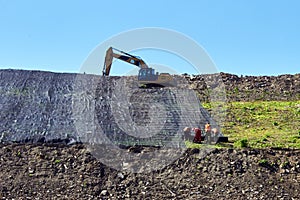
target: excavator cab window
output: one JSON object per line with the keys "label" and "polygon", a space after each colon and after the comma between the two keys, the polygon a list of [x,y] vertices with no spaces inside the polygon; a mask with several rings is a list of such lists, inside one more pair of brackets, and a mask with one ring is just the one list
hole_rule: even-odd
{"label": "excavator cab window", "polygon": [[155,75],[155,70],[153,69],[151,69],[151,75]]}
{"label": "excavator cab window", "polygon": [[138,79],[141,80],[151,81],[152,80],[157,80],[158,76],[158,74],[155,74],[155,70],[151,68],[143,68],[139,70],[139,74]]}
{"label": "excavator cab window", "polygon": [[144,70],[140,70],[140,74],[139,72],[140,77],[145,77],[146,75],[146,71]]}

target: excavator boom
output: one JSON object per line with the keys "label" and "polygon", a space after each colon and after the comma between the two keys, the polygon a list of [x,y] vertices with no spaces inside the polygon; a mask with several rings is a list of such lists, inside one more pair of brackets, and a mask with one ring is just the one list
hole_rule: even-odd
{"label": "excavator boom", "polygon": [[[117,58],[118,59],[136,66],[142,68],[149,68],[147,64],[141,59],[137,57],[122,51],[114,48],[110,47],[106,52],[105,60],[103,70],[103,74],[104,76],[108,76],[110,73],[111,68],[112,64],[113,58]],[[114,50],[123,54],[114,53],[114,51],[112,50]]]}
{"label": "excavator boom", "polygon": [[154,69],[149,67],[148,66],[145,62],[145,61],[138,57],[117,49],[110,47],[106,52],[106,54],[103,69],[103,76],[109,76],[112,64],[113,58],[115,58],[136,66],[140,68],[138,76],[138,82],[142,85],[150,86],[151,85],[156,85],[161,87],[168,86],[174,86],[176,85],[175,81],[171,75],[167,73],[158,74],[160,73],[156,72],[156,74]]}

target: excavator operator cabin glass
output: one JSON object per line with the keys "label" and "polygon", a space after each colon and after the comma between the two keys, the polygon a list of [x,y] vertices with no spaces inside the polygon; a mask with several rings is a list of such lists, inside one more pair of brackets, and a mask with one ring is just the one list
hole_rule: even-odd
{"label": "excavator operator cabin glass", "polygon": [[145,77],[146,75],[146,70],[142,69],[141,69],[139,74],[140,74],[141,77]]}

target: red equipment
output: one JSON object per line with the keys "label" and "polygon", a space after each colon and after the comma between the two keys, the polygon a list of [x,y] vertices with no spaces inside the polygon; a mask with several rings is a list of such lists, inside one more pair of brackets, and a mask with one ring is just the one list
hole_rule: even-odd
{"label": "red equipment", "polygon": [[194,130],[195,134],[193,141],[195,143],[201,143],[201,129],[197,128],[192,129]]}

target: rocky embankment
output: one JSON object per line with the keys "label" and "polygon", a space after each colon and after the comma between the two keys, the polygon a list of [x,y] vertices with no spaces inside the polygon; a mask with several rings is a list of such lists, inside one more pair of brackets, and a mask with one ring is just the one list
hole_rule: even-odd
{"label": "rocky embankment", "polygon": [[[194,127],[200,124],[202,126],[209,121],[212,125],[218,126],[206,110],[202,108],[196,95],[192,90],[177,88],[173,89],[165,88],[139,89],[137,84],[129,78],[107,77],[85,74],[51,73],[51,72],[16,70],[0,70],[0,106],[1,110],[0,117],[0,142],[43,143],[60,143],[69,144],[81,142],[94,143],[103,143],[102,138],[107,138],[118,144],[126,142],[135,144],[164,145],[163,141],[168,141],[175,137],[174,133],[181,132],[185,126]],[[141,137],[137,134],[148,134]]]}
{"label": "rocky embankment", "polygon": [[232,101],[244,101],[267,100],[265,101],[274,100],[300,100],[300,74],[292,75],[288,74],[276,76],[238,76],[233,74],[223,73],[213,75],[198,75],[194,76],[184,75],[190,84],[192,89],[198,91],[200,95],[199,95],[202,102],[209,101],[209,97],[211,94],[211,87],[206,85],[211,81],[217,78],[223,82],[225,87],[226,95],[227,100]]}

